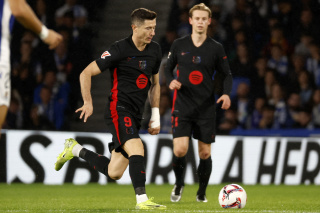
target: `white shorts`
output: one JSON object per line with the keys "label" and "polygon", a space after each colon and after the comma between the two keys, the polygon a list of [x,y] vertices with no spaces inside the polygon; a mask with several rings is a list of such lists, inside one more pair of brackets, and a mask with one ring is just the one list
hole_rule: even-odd
{"label": "white shorts", "polygon": [[1,105],[5,105],[8,107],[10,103],[11,91],[11,87],[10,70],[10,65],[0,64],[0,107]]}

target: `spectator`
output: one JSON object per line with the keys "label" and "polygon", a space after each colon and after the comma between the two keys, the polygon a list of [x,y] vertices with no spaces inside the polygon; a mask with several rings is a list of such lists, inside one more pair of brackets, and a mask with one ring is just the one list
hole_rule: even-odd
{"label": "spectator", "polygon": [[228,135],[232,129],[234,129],[238,127],[237,114],[236,110],[230,109],[226,111],[225,110],[225,115],[220,122],[217,129],[217,134]]}
{"label": "spectator", "polygon": [[73,64],[70,57],[67,46],[67,43],[65,42],[61,42],[57,47],[54,52],[54,55],[53,55],[56,66],[57,71],[57,78],[58,82],[63,83],[67,81],[67,79],[72,72],[73,68]]}
{"label": "spectator", "polygon": [[[40,115],[45,116],[50,120],[50,122],[54,123],[56,129],[60,129],[66,127],[67,124],[65,118],[66,111],[70,108],[68,108],[70,90],[70,86],[68,82],[60,83],[56,81],[56,75],[54,71],[47,71],[44,79],[43,83],[36,88],[34,92],[34,104],[40,105],[39,110],[41,112]],[[48,106],[47,100],[43,98],[43,93],[50,95],[50,106]],[[44,87],[49,91],[42,91]]]}
{"label": "spectator", "polygon": [[319,38],[320,34],[320,31],[317,22],[314,21],[314,19],[312,11],[308,8],[301,11],[300,18],[300,22],[298,22],[298,25],[295,34],[296,41],[298,41],[302,33],[306,33],[310,34],[313,38]]}
{"label": "spectator", "polygon": [[303,32],[300,37],[300,42],[295,45],[295,54],[304,56],[305,57],[309,57],[310,55],[310,49],[308,48],[310,44],[313,40],[313,38],[309,33],[305,32]]}
{"label": "spectator", "polygon": [[22,127],[22,123],[23,119],[22,116],[22,112],[21,107],[19,102],[15,97],[11,98],[10,103],[8,110],[7,116],[4,124],[4,128],[9,129],[21,129]]}
{"label": "spectator", "polygon": [[164,56],[168,55],[170,48],[173,42],[177,37],[177,34],[175,30],[171,29],[167,29],[165,35],[161,38],[159,43],[161,47],[162,52],[162,56]]}
{"label": "spectator", "polygon": [[266,99],[262,97],[257,97],[255,100],[254,109],[250,115],[248,121],[248,129],[258,129],[259,127],[260,122],[262,118],[263,108],[266,104]]}
{"label": "spectator", "polygon": [[311,43],[309,46],[310,54],[311,52],[311,57],[307,58],[307,63],[306,61],[307,66],[307,70],[312,74],[314,81],[315,84],[317,88],[320,88],[320,50],[319,45],[315,43]]}
{"label": "spectator", "polygon": [[288,114],[286,123],[286,127],[291,128],[298,122],[299,118],[299,112],[301,108],[301,102],[300,97],[298,93],[291,93],[287,101],[287,108]]}
{"label": "spectator", "polygon": [[259,123],[259,128],[262,129],[271,129],[273,128],[274,120],[274,114],[275,110],[274,106],[268,105],[263,106],[262,111],[262,117]]}
{"label": "spectator", "polygon": [[51,28],[55,27],[55,23],[53,17],[48,14],[47,9],[48,8],[47,4],[45,0],[36,0],[35,5],[35,13],[41,22],[46,26],[50,28]]}
{"label": "spectator", "polygon": [[311,84],[310,75],[307,71],[302,71],[298,76],[298,80],[300,92],[299,94],[301,99],[301,102],[303,106],[307,106],[305,105],[308,104],[311,98],[312,94],[312,88]]}
{"label": "spectator", "polygon": [[287,119],[287,111],[286,104],[284,100],[284,92],[280,85],[279,84],[275,84],[272,86],[271,97],[268,101],[268,104],[272,106],[274,106],[275,111],[274,112],[274,117],[273,128],[277,129],[284,128],[285,128]]}
{"label": "spectator", "polygon": [[39,106],[35,105],[34,104],[31,108],[30,115],[30,122],[27,124],[26,129],[35,130],[55,130],[55,127],[53,123],[49,121],[49,120],[46,116],[39,114]]}
{"label": "spectator", "polygon": [[244,82],[241,82],[238,86],[237,90],[237,94],[235,98],[232,101],[232,108],[236,110],[237,112],[237,119],[240,126],[240,127],[245,128],[246,128],[248,116],[249,116],[250,112],[252,109],[252,105],[251,100],[249,96],[250,92],[250,88],[248,84]]}
{"label": "spectator", "polygon": [[211,22],[211,23],[208,28],[208,36],[214,39],[223,44],[225,44],[227,39],[227,35],[226,31],[217,19],[218,18],[212,17]]}
{"label": "spectator", "polygon": [[63,17],[67,12],[72,11],[75,21],[74,19],[75,26],[80,28],[84,27],[87,22],[87,10],[82,6],[78,4],[77,5],[77,0],[65,0],[65,4],[61,7],[57,9],[55,16],[57,25],[59,26],[63,25],[65,20],[64,21]]}
{"label": "spectator", "polygon": [[275,73],[272,69],[268,69],[265,75],[264,82],[264,93],[267,98],[267,99],[271,98],[271,91],[272,87],[276,82],[277,84],[277,82],[276,78]]}
{"label": "spectator", "polygon": [[249,80],[252,80],[254,77],[253,64],[250,56],[248,50],[247,46],[243,43],[242,43],[237,46],[237,53],[236,58],[232,61],[230,66],[231,68],[232,74],[234,77],[238,77],[245,78]]}
{"label": "spectator", "polygon": [[306,108],[302,109],[301,109],[298,115],[298,121],[294,127],[297,128],[306,129],[310,130],[314,129],[314,126],[312,118],[312,114],[310,110]]}
{"label": "spectator", "polygon": [[12,80],[12,87],[16,89],[18,91],[20,98],[21,96],[23,112],[22,114],[24,123],[23,125],[24,127],[27,122],[28,124],[28,115],[31,108],[33,97],[33,91],[35,87],[35,81],[31,73],[31,71],[28,65],[29,64],[20,64],[17,68],[17,76],[13,77]]}
{"label": "spectator", "polygon": [[312,102],[313,106],[312,111],[312,115],[314,122],[315,125],[318,129],[320,126],[320,89],[318,89],[314,91],[312,98]]}
{"label": "spectator", "polygon": [[272,69],[275,69],[276,71],[281,77],[282,82],[285,80],[288,74],[288,59],[286,55],[284,53],[279,45],[272,45],[271,50],[271,56],[269,60],[268,61],[267,66]]}
{"label": "spectator", "polygon": [[264,84],[265,75],[267,71],[267,59],[263,57],[261,57],[257,59],[254,65],[254,72],[253,77],[252,75],[253,80],[251,83],[251,89],[253,97],[263,96],[265,94],[264,89],[265,91]]}
{"label": "spectator", "polygon": [[189,23],[189,11],[188,9],[186,10],[181,11],[179,18],[179,23],[177,27],[177,33],[178,37],[183,37],[191,34],[192,33],[192,29]]}
{"label": "spectator", "polygon": [[279,25],[276,25],[271,28],[270,37],[270,39],[267,45],[263,48],[263,52],[264,56],[269,57],[271,53],[271,47],[275,45],[276,45],[280,46],[283,55],[290,55],[292,52],[292,47],[289,43],[288,39],[284,36],[283,28]]}

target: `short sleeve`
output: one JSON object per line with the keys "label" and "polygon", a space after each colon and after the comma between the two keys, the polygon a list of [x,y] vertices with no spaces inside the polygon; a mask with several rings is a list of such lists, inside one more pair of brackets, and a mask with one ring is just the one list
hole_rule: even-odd
{"label": "short sleeve", "polygon": [[114,66],[117,61],[118,63],[120,56],[120,51],[117,44],[113,44],[109,49],[105,51],[101,54],[100,58],[96,59],[96,62],[101,71],[104,71]]}

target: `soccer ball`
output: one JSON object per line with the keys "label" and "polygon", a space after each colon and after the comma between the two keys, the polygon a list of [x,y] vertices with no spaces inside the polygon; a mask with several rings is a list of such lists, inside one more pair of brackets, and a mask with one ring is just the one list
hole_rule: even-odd
{"label": "soccer ball", "polygon": [[222,208],[244,208],[246,204],[247,200],[247,195],[245,191],[240,185],[234,184],[228,184],[222,188],[219,194],[219,203]]}

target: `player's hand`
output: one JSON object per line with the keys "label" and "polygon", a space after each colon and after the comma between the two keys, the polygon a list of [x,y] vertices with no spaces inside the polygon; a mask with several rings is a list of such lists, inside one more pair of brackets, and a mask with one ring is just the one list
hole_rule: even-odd
{"label": "player's hand", "polygon": [[151,127],[151,123],[154,121],[150,121],[149,123],[149,127],[148,130],[149,134],[154,135],[155,135],[159,134],[160,130],[160,126],[152,128]]}
{"label": "player's hand", "polygon": [[225,110],[229,109],[231,105],[231,101],[229,96],[224,94],[224,95],[221,96],[217,101],[217,103],[220,103],[222,100],[222,104],[221,108]]}
{"label": "player's hand", "polygon": [[48,46],[49,44],[49,49],[53,49],[56,48],[63,39],[62,35],[61,35],[58,33],[50,29],[49,28],[49,33],[47,37],[48,38],[46,38],[42,41],[47,44]]}
{"label": "player's hand", "polygon": [[78,118],[82,119],[84,115],[84,122],[86,122],[89,116],[90,117],[92,115],[93,111],[93,107],[92,103],[90,103],[92,104],[89,103],[85,104],[80,108],[75,111],[77,114],[77,112],[81,112],[80,117]]}
{"label": "player's hand", "polygon": [[178,81],[176,80],[172,80],[170,84],[169,83],[169,87],[171,90],[175,90],[175,89],[179,90],[180,89],[182,84]]}

